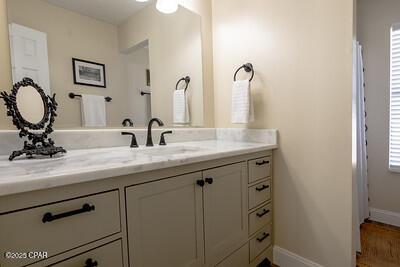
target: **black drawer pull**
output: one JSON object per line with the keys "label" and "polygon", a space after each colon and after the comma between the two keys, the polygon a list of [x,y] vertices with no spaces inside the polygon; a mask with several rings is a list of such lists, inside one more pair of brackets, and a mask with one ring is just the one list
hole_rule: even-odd
{"label": "black drawer pull", "polygon": [[263,209],[262,213],[256,213],[256,214],[259,218],[263,218],[262,217],[270,212],[270,210]]}
{"label": "black drawer pull", "polygon": [[205,178],[205,182],[209,184],[212,184],[213,182],[213,178]]}
{"label": "black drawer pull", "polygon": [[260,162],[256,162],[256,165],[259,166],[267,164],[269,164],[269,161],[266,161],[264,160]]}
{"label": "black drawer pull", "polygon": [[269,185],[262,185],[262,187],[256,187],[257,192],[258,191],[262,191],[269,188]]}
{"label": "black drawer pull", "polygon": [[44,223],[49,222],[71,216],[77,215],[82,213],[89,212],[95,210],[95,206],[93,205],[88,204],[84,204],[81,209],[70,211],[64,213],[53,215],[53,214],[49,212],[44,214],[42,221]]}
{"label": "black drawer pull", "polygon": [[267,233],[263,233],[263,236],[261,238],[257,238],[257,241],[261,243],[262,242],[271,235]]}
{"label": "black drawer pull", "polygon": [[205,181],[203,180],[198,180],[196,181],[197,185],[199,185],[200,187],[204,187],[205,183]]}
{"label": "black drawer pull", "polygon": [[89,259],[87,259],[85,263],[85,267],[94,267],[98,266],[98,262],[97,261],[93,261],[90,257]]}

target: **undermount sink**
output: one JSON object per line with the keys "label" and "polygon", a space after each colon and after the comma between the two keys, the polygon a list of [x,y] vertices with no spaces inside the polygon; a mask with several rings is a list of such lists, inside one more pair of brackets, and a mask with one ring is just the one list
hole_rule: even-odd
{"label": "undermount sink", "polygon": [[203,148],[186,146],[175,146],[167,147],[169,146],[164,147],[158,146],[160,147],[155,147],[140,149],[136,151],[137,153],[152,156],[156,156],[175,155],[184,154],[200,152],[200,151],[204,150]]}

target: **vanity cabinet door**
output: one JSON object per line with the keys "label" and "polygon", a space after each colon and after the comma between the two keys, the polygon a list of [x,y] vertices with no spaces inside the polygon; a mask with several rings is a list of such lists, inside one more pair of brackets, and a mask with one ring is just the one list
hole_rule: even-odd
{"label": "vanity cabinet door", "polygon": [[197,185],[197,181],[202,179],[201,172],[187,175],[130,187],[126,189],[126,198],[129,251],[129,258],[130,266],[139,267],[152,267],[156,266],[171,267],[203,266],[204,260],[203,208],[202,203],[202,187]]}
{"label": "vanity cabinet door", "polygon": [[205,230],[206,266],[214,266],[241,246],[247,241],[248,235],[248,211],[247,207],[248,203],[247,196],[247,166],[245,162],[208,170],[203,172],[204,181],[206,182],[204,188],[204,216]]}

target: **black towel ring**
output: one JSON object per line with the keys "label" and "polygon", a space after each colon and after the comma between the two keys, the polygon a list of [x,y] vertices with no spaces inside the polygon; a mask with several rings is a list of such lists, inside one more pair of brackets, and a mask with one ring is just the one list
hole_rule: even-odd
{"label": "black towel ring", "polygon": [[182,78],[177,82],[176,86],[176,90],[178,90],[178,86],[180,82],[185,81],[186,85],[184,90],[185,90],[186,93],[189,84],[191,80],[189,76],[187,76]]}
{"label": "black towel ring", "polygon": [[237,69],[234,75],[234,81],[236,81],[236,76],[238,72],[242,69],[244,69],[247,73],[252,72],[251,79],[250,77],[249,81],[252,81],[254,76],[254,69],[252,64],[250,63],[248,63],[241,66],[241,67]]}

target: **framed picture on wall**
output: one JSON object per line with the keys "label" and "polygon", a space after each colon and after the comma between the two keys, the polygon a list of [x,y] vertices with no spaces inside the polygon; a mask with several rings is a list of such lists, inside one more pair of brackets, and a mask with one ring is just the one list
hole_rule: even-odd
{"label": "framed picture on wall", "polygon": [[74,58],[72,59],[73,67],[73,71],[74,83],[77,84],[82,85],[99,87],[106,88],[106,80],[105,65],[103,64]]}

